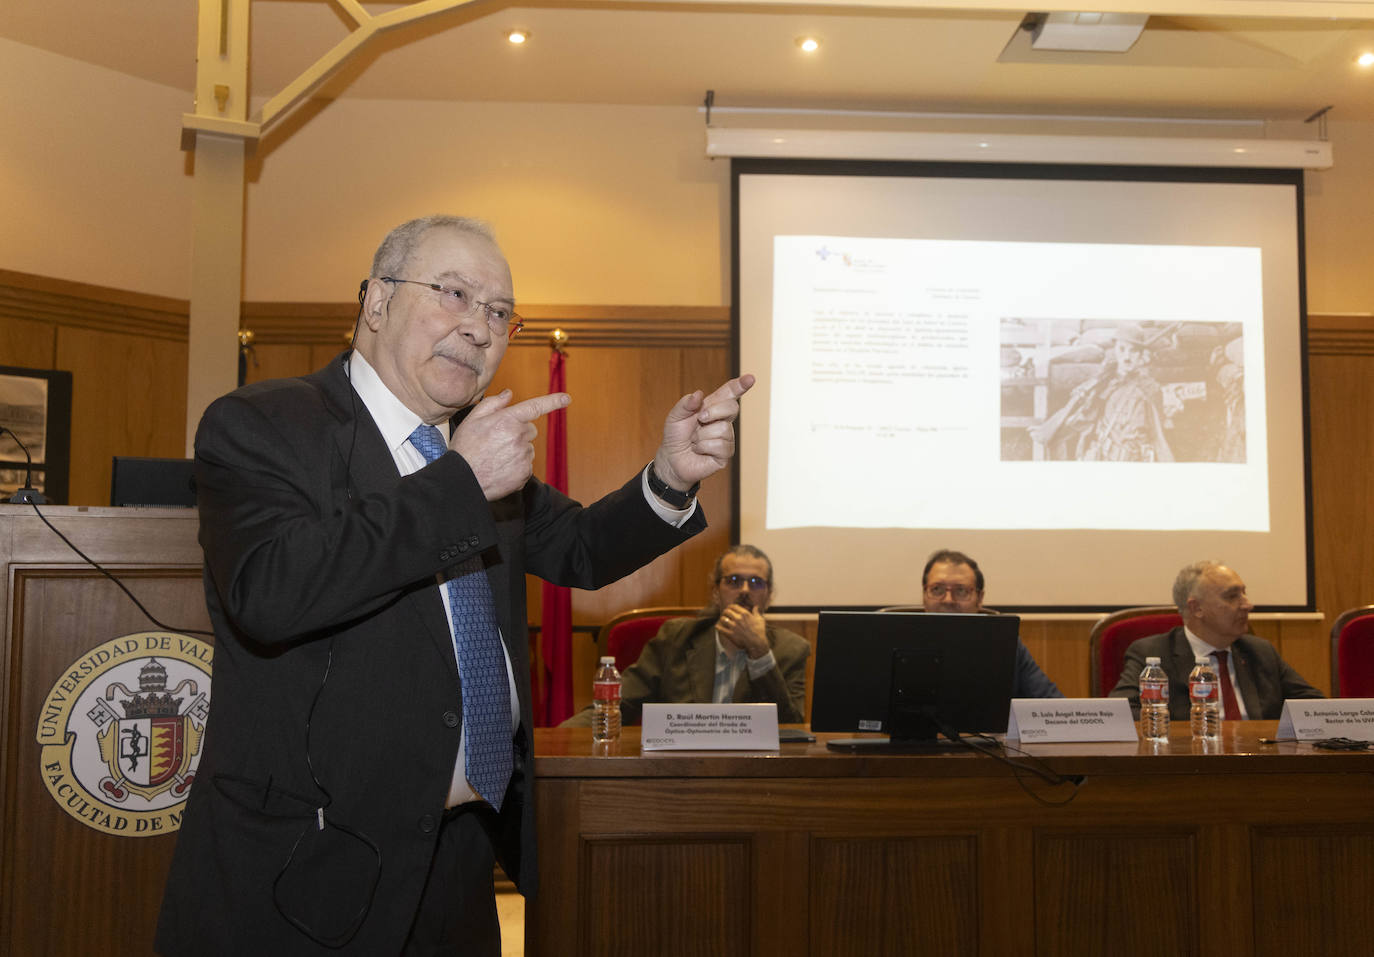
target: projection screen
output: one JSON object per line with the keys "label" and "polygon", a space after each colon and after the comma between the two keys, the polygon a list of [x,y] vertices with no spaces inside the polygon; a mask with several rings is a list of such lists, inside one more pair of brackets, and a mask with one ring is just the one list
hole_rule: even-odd
{"label": "projection screen", "polygon": [[1226,560],[1246,579],[1252,600],[1269,611],[1312,608],[1306,423],[1301,171],[1274,170],[803,161],[735,159],[733,165],[734,326],[739,370],[759,376],[740,419],[735,539],[765,549],[776,565],[776,608],[863,607],[920,602],[920,569],[931,550],[955,547],[977,558],[987,577],[986,604],[1002,609],[1072,611],[1167,603],[1177,569],[1202,557]]}

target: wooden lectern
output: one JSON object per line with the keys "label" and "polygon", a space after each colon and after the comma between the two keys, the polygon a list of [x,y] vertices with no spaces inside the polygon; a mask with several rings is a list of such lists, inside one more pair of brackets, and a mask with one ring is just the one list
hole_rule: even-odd
{"label": "wooden lectern", "polygon": [[[115,584],[64,543],[31,505],[0,504],[0,605],[5,613],[0,672],[0,821],[0,957],[151,954],[156,919],[185,791],[189,788],[188,760],[158,764],[159,744],[148,737],[163,737],[168,753],[185,759],[208,702],[209,683],[182,659],[195,659],[209,671],[213,640],[206,636],[178,636],[182,629],[210,630],[203,594],[196,510],[40,506],[42,515],[88,557],[112,572],[169,631],[151,622]],[[86,758],[123,754],[134,769],[83,781],[55,755],[85,754]],[[140,794],[153,796],[161,811],[139,813]],[[127,677],[131,669],[144,680],[140,688]],[[125,656],[124,671],[111,670]]]}

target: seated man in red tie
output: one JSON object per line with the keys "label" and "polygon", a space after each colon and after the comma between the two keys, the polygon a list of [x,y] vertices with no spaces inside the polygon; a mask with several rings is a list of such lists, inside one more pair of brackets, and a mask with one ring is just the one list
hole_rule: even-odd
{"label": "seated man in red tie", "polygon": [[1223,719],[1228,720],[1278,720],[1284,700],[1292,698],[1320,698],[1325,697],[1282,659],[1272,644],[1247,632],[1253,606],[1247,595],[1245,583],[1235,571],[1220,562],[1202,561],[1183,567],[1173,585],[1173,598],[1184,624],[1166,633],[1136,640],[1127,649],[1120,678],[1110,696],[1129,698],[1133,713],[1139,713],[1139,676],[1147,657],[1158,656],[1170,680],[1170,715],[1176,722],[1189,720],[1188,676],[1198,655],[1212,657],[1222,690]]}

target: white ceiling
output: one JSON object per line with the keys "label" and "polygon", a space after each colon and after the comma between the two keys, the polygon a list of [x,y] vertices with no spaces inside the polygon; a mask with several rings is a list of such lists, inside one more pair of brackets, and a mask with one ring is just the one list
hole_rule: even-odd
{"label": "white ceiling", "polygon": [[[480,2],[380,38],[324,89],[322,95],[373,98],[597,103],[696,106],[713,89],[717,106],[935,112],[1016,113],[1299,120],[1330,104],[1333,119],[1374,119],[1374,70],[1355,67],[1355,54],[1374,49],[1374,19],[1291,16],[1293,11],[1342,11],[1369,18],[1374,4],[1298,1],[1267,4],[1198,0],[1208,16],[1154,15],[1136,45],[1124,55],[1033,52],[1026,32],[1018,29],[1026,11],[987,0],[956,10],[931,9],[928,0],[875,0],[875,5],[766,2],[719,4],[698,1],[511,4]],[[195,80],[196,0],[2,0],[0,36],[186,91],[189,99]],[[256,101],[274,95],[347,34],[348,22],[328,0],[253,0],[251,92]],[[1291,14],[1281,18],[1215,16],[1218,9],[1246,12],[1262,7]],[[793,41],[805,33],[822,39],[822,49],[808,58]],[[503,39],[507,28],[528,28],[531,42],[515,48]],[[397,5],[364,4],[374,16]]]}

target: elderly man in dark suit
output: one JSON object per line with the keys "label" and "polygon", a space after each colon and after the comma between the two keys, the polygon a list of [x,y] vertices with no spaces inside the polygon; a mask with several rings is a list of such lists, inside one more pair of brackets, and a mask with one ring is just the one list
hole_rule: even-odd
{"label": "elderly man in dark suit", "polygon": [[535,889],[529,665],[526,639],[525,572],[565,585],[599,588],[646,563],[705,527],[694,490],[733,455],[738,398],[754,383],[750,375],[682,398],[669,413],[653,462],[618,490],[585,508],[531,477],[535,420],[571,401],[564,393],[514,401],[509,391],[483,396],[519,323],[508,264],[484,224],[450,216],[403,223],[383,241],[363,290],[355,348],[310,377],[252,384],[208,408],[196,436],[196,463],[207,601],[217,637],[212,713],[165,894],[156,947],[165,955],[498,955],[500,937],[492,890],[493,855],[526,895]]}
{"label": "elderly man in dark suit", "polygon": [[1169,680],[1170,716],[1177,721],[1188,721],[1190,705],[1187,682],[1197,656],[1210,656],[1218,673],[1225,720],[1274,720],[1280,717],[1284,700],[1291,698],[1320,698],[1324,695],[1287,664],[1269,642],[1248,633],[1249,614],[1253,609],[1243,579],[1227,565],[1212,561],[1198,561],[1182,568],[1173,585],[1173,599],[1184,623],[1168,632],[1136,640],[1127,649],[1120,678],[1110,696],[1128,698],[1133,712],[1139,716],[1139,676],[1147,657],[1159,657]]}

